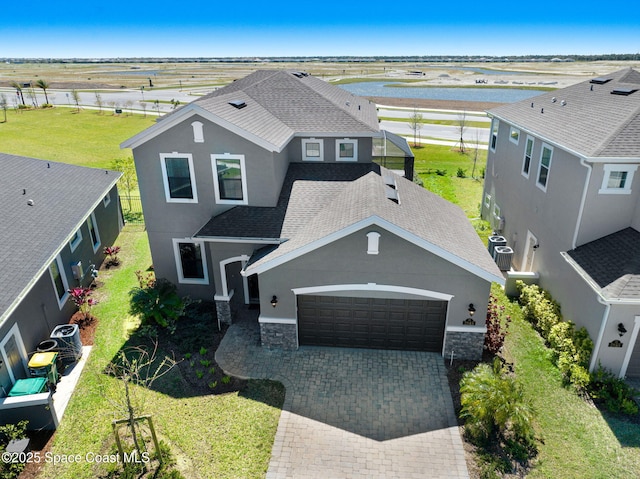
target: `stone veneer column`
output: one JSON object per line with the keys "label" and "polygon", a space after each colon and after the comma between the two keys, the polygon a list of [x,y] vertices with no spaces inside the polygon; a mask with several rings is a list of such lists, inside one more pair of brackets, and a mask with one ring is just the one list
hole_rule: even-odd
{"label": "stone veneer column", "polygon": [[484,327],[462,326],[460,327],[451,327],[447,328],[445,340],[444,357],[448,361],[451,357],[452,350],[454,354],[454,359],[479,360],[482,358],[486,328]]}
{"label": "stone veneer column", "polygon": [[229,301],[221,300],[215,300],[217,318],[220,324],[231,325],[232,321],[231,314],[231,309]]}
{"label": "stone veneer column", "polygon": [[294,350],[298,348],[297,339],[297,332],[295,324],[267,323],[260,323],[261,343],[263,347],[271,348],[275,348],[287,350]]}

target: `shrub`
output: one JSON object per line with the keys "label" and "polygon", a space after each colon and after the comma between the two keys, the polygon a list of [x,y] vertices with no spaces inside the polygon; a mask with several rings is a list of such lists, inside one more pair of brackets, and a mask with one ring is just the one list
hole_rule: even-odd
{"label": "shrub", "polygon": [[459,178],[466,178],[466,170],[460,167],[457,170],[456,176]]}
{"label": "shrub", "polygon": [[120,261],[117,254],[121,251],[119,246],[108,246],[103,248],[103,252],[106,256],[105,267],[118,266],[120,263]]}
{"label": "shrub", "polygon": [[447,174],[447,170],[445,169],[436,169],[436,175],[441,176],[446,176]]}
{"label": "shrub", "polygon": [[69,300],[73,302],[80,312],[84,315],[85,319],[88,319],[90,314],[91,308],[98,303],[95,299],[91,298],[92,292],[90,288],[81,287],[77,287],[68,290],[69,296]]}
{"label": "shrub", "polygon": [[180,316],[184,313],[185,307],[185,303],[177,293],[177,289],[175,285],[167,280],[163,279],[159,279],[153,282],[153,286],[137,287],[133,288],[129,293],[130,297],[130,313],[141,316],[143,325],[150,323],[154,323],[162,327],[168,327],[174,324]]}
{"label": "shrub", "polygon": [[616,413],[621,413],[629,415],[636,415],[639,411],[638,406],[633,399],[637,391],[630,386],[623,380],[614,376],[610,371],[604,368],[599,364],[598,369],[591,374],[591,381],[589,391],[592,397],[598,402],[604,405],[610,411]]}
{"label": "shrub", "polygon": [[479,365],[473,370],[464,374],[460,386],[462,408],[459,416],[465,420],[465,432],[473,442],[482,444],[495,439],[511,445],[506,452],[517,449],[512,446],[517,443],[521,449],[530,450],[534,447],[533,412],[531,404],[526,400],[522,390],[514,378],[504,375],[500,361],[497,357],[492,366],[484,363]]}
{"label": "shrub", "polygon": [[[16,424],[6,424],[0,427],[0,451],[4,451],[11,440],[18,440],[26,437],[26,432],[28,421],[21,421]],[[12,479],[18,477],[25,467],[25,463],[21,462],[10,462],[6,460],[2,460],[0,463],[0,478],[5,479]]]}
{"label": "shrub", "polygon": [[504,314],[505,308],[504,306],[499,304],[498,300],[492,293],[489,298],[489,302],[486,319],[486,326],[487,330],[484,341],[484,348],[490,353],[494,355],[498,353],[503,346],[507,331],[508,326],[511,320],[510,316]]}

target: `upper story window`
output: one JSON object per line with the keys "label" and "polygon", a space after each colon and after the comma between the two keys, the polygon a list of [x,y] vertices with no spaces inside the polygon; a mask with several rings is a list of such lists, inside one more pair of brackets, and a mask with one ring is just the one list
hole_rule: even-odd
{"label": "upper story window", "polygon": [[192,154],[180,154],[175,152],[170,154],[160,154],[166,200],[167,202],[186,203],[197,203],[197,194],[193,164]]}
{"label": "upper story window", "polygon": [[91,240],[94,253],[97,251],[101,244],[100,237],[97,224],[93,211],[89,217],[88,216],[87,223],[89,234]]}
{"label": "upper story window", "polygon": [[203,123],[198,121],[196,121],[192,123],[191,124],[193,131],[194,142],[197,143],[203,143],[204,141]]}
{"label": "upper story window", "polygon": [[553,148],[543,143],[541,154],[537,180],[537,186],[546,192],[547,187],[551,163],[552,162]]}
{"label": "upper story window", "polygon": [[211,155],[214,174],[214,185],[216,201],[221,204],[247,204],[247,183],[245,167],[245,159],[244,155],[234,155],[227,153],[221,155]]}
{"label": "upper story window", "polygon": [[497,143],[497,139],[499,126],[499,121],[497,118],[493,118],[491,127],[491,131],[490,146],[491,151],[495,152]]}
{"label": "upper story window", "polygon": [[72,252],[76,249],[81,242],[82,240],[82,235],[80,227],[75,233],[71,240],[70,239],[69,245]]}
{"label": "upper story window", "polygon": [[302,157],[303,161],[324,161],[323,146],[323,140],[311,138],[312,139],[302,139]]}
{"label": "upper story window", "polygon": [[204,243],[196,241],[173,239],[174,252],[179,282],[189,284],[208,284],[208,272],[206,258],[204,251]]}
{"label": "upper story window", "polygon": [[532,155],[534,143],[534,139],[528,135],[525,146],[523,163],[522,172],[523,175],[528,178],[530,170]]}
{"label": "upper story window", "polygon": [[68,283],[62,262],[61,257],[58,255],[50,265],[49,270],[58,303],[60,309],[62,309],[69,295],[68,290],[69,288]]}
{"label": "upper story window", "polygon": [[604,166],[604,175],[602,184],[599,193],[602,194],[631,194],[631,186],[634,174],[637,169],[637,165],[631,165],[609,164]]}
{"label": "upper story window", "polygon": [[337,140],[336,145],[336,161],[357,161],[358,157],[358,145],[357,140],[353,140],[346,138],[341,140]]}
{"label": "upper story window", "polygon": [[519,142],[520,130],[513,127],[511,127],[510,130],[510,138],[509,136],[510,141],[516,144],[516,146]]}
{"label": "upper story window", "polygon": [[110,204],[111,200],[110,192],[109,192],[104,196],[103,200],[103,204],[105,208],[106,207]]}
{"label": "upper story window", "polygon": [[484,201],[484,205],[486,208],[490,208],[491,206],[491,200],[492,198],[490,194],[486,193],[485,194]]}

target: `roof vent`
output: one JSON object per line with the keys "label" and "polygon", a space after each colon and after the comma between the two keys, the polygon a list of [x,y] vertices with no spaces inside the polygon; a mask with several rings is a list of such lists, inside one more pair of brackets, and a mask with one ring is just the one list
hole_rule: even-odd
{"label": "roof vent", "polygon": [[561,106],[565,106],[567,103],[565,100],[561,100]]}
{"label": "roof vent", "polygon": [[637,89],[623,88],[617,88],[613,90],[612,89],[611,94],[617,95],[628,96],[632,94],[637,91]]}
{"label": "roof vent", "polygon": [[308,73],[300,71],[292,72],[292,74],[298,78],[302,78],[308,76]]}
{"label": "roof vent", "polygon": [[595,84],[601,84],[599,85],[605,84],[610,81],[612,80],[612,78],[598,77],[599,78],[594,78],[590,80],[590,83]]}
{"label": "roof vent", "polygon": [[241,100],[233,100],[228,102],[230,105],[238,109],[241,109],[247,106],[245,101]]}
{"label": "roof vent", "polygon": [[552,103],[553,103],[557,102],[557,98],[556,97],[552,97],[552,100],[551,98]]}

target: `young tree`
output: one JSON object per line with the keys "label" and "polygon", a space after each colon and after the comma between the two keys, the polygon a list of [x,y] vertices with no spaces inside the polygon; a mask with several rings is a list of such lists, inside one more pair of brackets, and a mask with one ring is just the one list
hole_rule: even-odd
{"label": "young tree", "polygon": [[28,97],[29,97],[34,107],[34,108],[38,108],[38,105],[37,96],[30,82],[29,86],[30,85],[27,90]]}
{"label": "young tree", "polygon": [[459,143],[459,149],[460,153],[465,153],[465,147],[463,135],[466,128],[467,122],[466,111],[463,111],[458,117],[458,126],[460,138]]}
{"label": "young tree", "polygon": [[413,114],[409,118],[409,127],[413,130],[414,134],[414,147],[419,147],[418,140],[418,134],[422,126],[423,115],[416,110],[415,108]]}
{"label": "young tree", "polygon": [[15,88],[17,96],[19,97],[23,106],[26,106],[22,89],[21,85],[18,82],[14,81],[12,82],[11,83],[11,87]]}
{"label": "young tree", "polygon": [[94,92],[95,96],[96,105],[98,106],[99,110],[99,114],[103,113],[102,112],[102,108],[104,104],[104,102],[100,93],[96,91]]}
{"label": "young tree", "polygon": [[42,89],[44,93],[45,97],[45,102],[48,106],[49,102],[47,92],[47,90],[50,86],[48,82],[42,79],[39,79],[36,83],[37,87]]}
{"label": "young tree", "polygon": [[146,118],[147,103],[145,101],[141,101],[139,102],[143,110],[143,116]]}
{"label": "young tree", "polygon": [[7,120],[7,113],[8,103],[6,95],[3,93],[1,94],[0,95],[0,107],[3,111],[4,113],[4,121],[6,124]]}
{"label": "young tree", "polygon": [[71,95],[75,104],[76,104],[76,110],[79,114],[80,110],[80,97],[79,92],[75,89],[74,88],[71,92]]}
{"label": "young tree", "polygon": [[129,210],[132,210],[131,199],[131,194],[137,187],[138,183],[134,161],[132,157],[125,158],[118,158],[112,161],[112,167],[114,170],[122,172],[123,174],[119,181],[119,187],[126,192],[126,196],[129,204]]}

